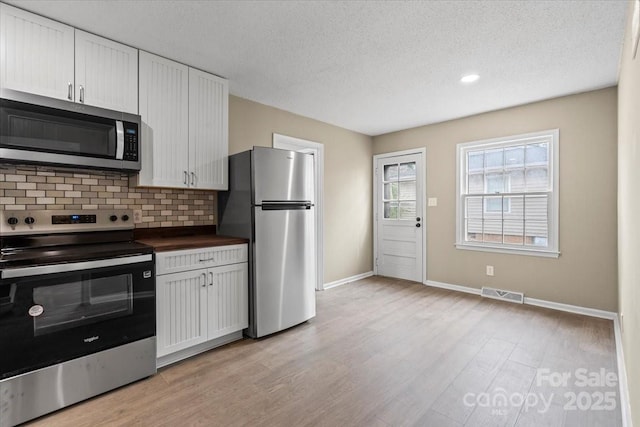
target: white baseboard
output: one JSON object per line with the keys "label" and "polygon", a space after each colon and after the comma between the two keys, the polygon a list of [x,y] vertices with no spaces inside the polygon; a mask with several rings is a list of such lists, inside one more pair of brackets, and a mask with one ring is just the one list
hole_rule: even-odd
{"label": "white baseboard", "polygon": [[[596,309],[549,301],[539,299],[531,298],[524,296],[524,304],[542,307],[562,311],[613,320],[617,317],[617,313]],[[463,292],[476,295],[480,295],[482,289],[428,280],[423,283],[428,286]]]}
{"label": "white baseboard", "polygon": [[442,282],[428,280],[423,283],[428,286],[457,291],[476,295],[480,295],[482,289],[480,289],[458,285],[455,285]]}
{"label": "white baseboard", "polygon": [[356,275],[324,284],[324,290],[332,288],[346,284],[355,281],[363,279],[369,277],[373,276],[373,271],[368,272]]}
{"label": "white baseboard", "polygon": [[614,324],[614,329],[616,348],[616,354],[618,370],[618,376],[620,396],[619,395],[622,415],[622,427],[632,427],[633,425],[632,421],[629,396],[628,391],[628,386],[625,361],[622,340],[621,321],[617,315],[613,320]]}
{"label": "white baseboard", "polygon": [[524,299],[524,304],[547,308],[567,312],[585,315],[593,317],[602,318],[612,320],[617,319],[617,313],[608,311],[584,307],[538,299],[526,297]]}

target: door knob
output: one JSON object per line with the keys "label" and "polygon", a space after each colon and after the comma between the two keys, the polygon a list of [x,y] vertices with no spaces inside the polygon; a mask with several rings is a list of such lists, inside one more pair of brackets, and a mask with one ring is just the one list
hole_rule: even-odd
{"label": "door knob", "polygon": [[417,222],[416,227],[420,228],[422,226],[420,225],[422,224],[418,223]]}
{"label": "door knob", "polygon": [[420,222],[418,221],[421,221],[421,219],[422,218],[418,217],[417,216],[416,221]]}

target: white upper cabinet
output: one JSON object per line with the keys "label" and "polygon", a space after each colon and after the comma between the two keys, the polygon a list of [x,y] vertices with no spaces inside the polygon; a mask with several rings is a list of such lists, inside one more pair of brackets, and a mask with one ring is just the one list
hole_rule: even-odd
{"label": "white upper cabinet", "polygon": [[73,100],[74,70],[74,28],[25,11],[0,3],[0,87],[61,99]]}
{"label": "white upper cabinet", "polygon": [[227,190],[228,138],[228,81],[213,75],[195,69],[189,68],[189,163],[195,188],[223,190]]}
{"label": "white upper cabinet", "polygon": [[214,190],[227,190],[228,134],[228,82],[224,79],[149,53],[141,51],[139,83],[140,114],[143,122],[142,168],[137,183],[142,186],[171,187]]}
{"label": "white upper cabinet", "polygon": [[0,87],[134,114],[138,114],[138,53],[136,49],[81,31],[49,19],[0,3]]}
{"label": "white upper cabinet", "polygon": [[188,66],[142,51],[140,51],[140,84],[139,91],[140,113],[142,120],[142,167],[139,177],[139,185],[163,187],[188,187],[188,134],[188,79],[189,71]]}
{"label": "white upper cabinet", "polygon": [[138,50],[79,30],[75,30],[75,100],[82,103],[108,109],[138,114]]}

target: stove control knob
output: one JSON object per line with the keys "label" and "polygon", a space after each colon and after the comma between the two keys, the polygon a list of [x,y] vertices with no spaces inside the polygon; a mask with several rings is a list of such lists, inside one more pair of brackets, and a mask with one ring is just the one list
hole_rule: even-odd
{"label": "stove control knob", "polygon": [[121,220],[125,222],[129,220],[129,216],[125,214],[126,215],[122,215]]}
{"label": "stove control knob", "polygon": [[110,221],[114,222],[117,221],[118,217],[116,215],[112,215],[109,217]]}
{"label": "stove control knob", "polygon": [[26,217],[24,221],[25,221],[26,224],[31,225],[35,223],[35,219],[34,218],[29,216],[30,217]]}
{"label": "stove control knob", "polygon": [[9,217],[7,221],[9,225],[13,226],[17,225],[19,221],[18,218],[14,217]]}

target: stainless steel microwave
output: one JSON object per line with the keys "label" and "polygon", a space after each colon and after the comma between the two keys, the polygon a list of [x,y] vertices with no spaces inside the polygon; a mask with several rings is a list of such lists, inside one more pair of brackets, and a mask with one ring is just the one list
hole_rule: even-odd
{"label": "stainless steel microwave", "polygon": [[141,121],[139,116],[11,90],[4,89],[0,93],[0,162],[23,163],[71,166],[95,169],[118,170],[126,172],[135,172],[140,170],[141,159],[140,146],[140,135]]}

